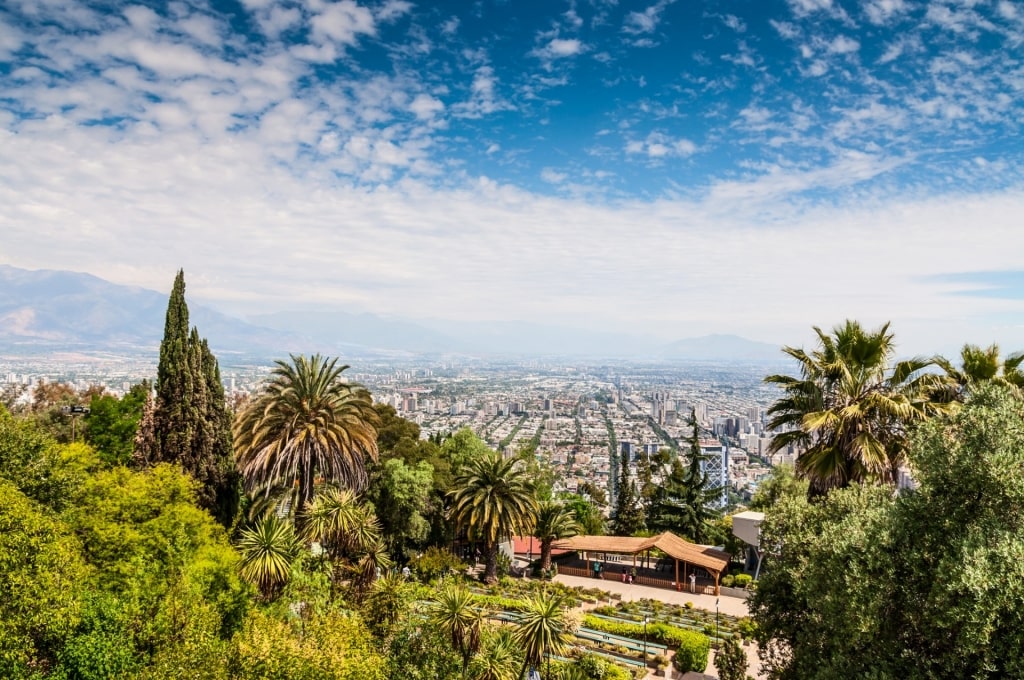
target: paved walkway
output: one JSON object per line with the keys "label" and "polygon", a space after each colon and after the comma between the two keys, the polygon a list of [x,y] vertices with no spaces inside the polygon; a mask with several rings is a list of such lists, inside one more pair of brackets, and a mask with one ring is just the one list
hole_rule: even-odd
{"label": "paved walkway", "polygon": [[[559,574],[555,576],[555,581],[571,587],[598,588],[606,592],[620,594],[623,601],[650,599],[672,604],[682,605],[691,601],[695,607],[714,612],[716,599],[718,600],[718,609],[721,613],[739,617],[748,616],[748,607],[745,599],[731,597],[695,594],[634,584],[624,584],[620,581],[596,579]],[[748,674],[758,680],[762,680],[766,677],[759,673],[759,664],[756,645],[743,646],[748,658]],[[667,677],[681,678],[683,676],[672,670],[669,675],[656,674],[653,670],[645,677],[649,680],[661,679]],[[715,653],[712,649],[706,674],[715,677],[714,657]],[[594,608],[585,603],[583,609]]]}
{"label": "paved walkway", "polygon": [[559,574],[555,576],[555,581],[571,587],[598,588],[607,592],[620,594],[623,601],[630,601],[642,599],[650,599],[672,604],[682,605],[691,601],[695,607],[714,612],[716,599],[719,603],[719,611],[724,614],[740,617],[749,615],[746,599],[723,596],[718,597],[711,595],[693,594],[662,588],[658,588],[634,584],[625,584],[620,581],[609,579],[597,579]]}

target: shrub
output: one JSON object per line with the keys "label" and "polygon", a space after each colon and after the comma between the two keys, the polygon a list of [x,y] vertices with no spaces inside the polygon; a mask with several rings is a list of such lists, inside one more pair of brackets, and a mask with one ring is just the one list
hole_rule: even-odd
{"label": "shrub", "polygon": [[737,628],[740,636],[745,640],[752,639],[756,633],[756,624],[750,617],[743,617],[738,621]]}
{"label": "shrub", "polygon": [[684,605],[684,607],[688,610],[689,610],[693,609],[694,605],[693,603],[688,601]]}
{"label": "shrub", "polygon": [[676,652],[673,662],[674,667],[681,672],[695,671],[701,673],[707,668],[710,648],[710,639],[706,636],[685,630],[688,634],[685,643],[680,645]]}
{"label": "shrub", "polygon": [[[691,631],[660,622],[656,622],[647,625],[647,635],[650,640],[675,648],[679,648],[696,645],[702,640],[706,647],[709,643],[704,635]],[[644,634],[644,626],[640,623],[610,621],[587,615],[582,622],[585,627],[613,634],[636,639],[642,639]]]}
{"label": "shrub", "polygon": [[748,660],[744,651],[734,639],[727,639],[716,655],[715,664],[720,680],[745,680],[747,676]]}
{"label": "shrub", "polygon": [[752,582],[752,577],[748,574],[740,574],[735,577],[735,582],[737,587],[746,588]]}
{"label": "shrub", "polygon": [[665,656],[661,655],[655,655],[652,660],[656,668],[660,670],[665,668],[669,664],[668,660]]}
{"label": "shrub", "polygon": [[413,558],[410,562],[411,567],[423,581],[429,582],[447,573],[464,573],[468,566],[451,552],[445,549],[436,547],[430,547],[423,554]]}
{"label": "shrub", "polygon": [[727,575],[721,579],[721,586],[726,587],[732,587],[735,581],[735,577],[731,575]]}

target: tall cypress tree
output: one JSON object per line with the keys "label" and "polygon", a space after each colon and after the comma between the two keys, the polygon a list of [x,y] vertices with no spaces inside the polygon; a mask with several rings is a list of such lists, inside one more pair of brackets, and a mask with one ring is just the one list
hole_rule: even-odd
{"label": "tall cypress tree", "polygon": [[183,270],[179,270],[172,288],[166,317],[164,337],[160,347],[155,405],[153,410],[151,442],[143,442],[136,448],[149,452],[148,463],[167,462],[177,463],[199,483],[198,496],[199,505],[211,511],[224,525],[230,524],[237,508],[239,480],[234,468],[230,427],[230,414],[227,409],[217,361],[195,326],[190,331]]}
{"label": "tall cypress tree", "polygon": [[617,494],[615,512],[612,527],[612,534],[622,536],[631,536],[645,529],[645,515],[636,485],[629,473],[628,454],[622,453],[619,475],[619,486]]}

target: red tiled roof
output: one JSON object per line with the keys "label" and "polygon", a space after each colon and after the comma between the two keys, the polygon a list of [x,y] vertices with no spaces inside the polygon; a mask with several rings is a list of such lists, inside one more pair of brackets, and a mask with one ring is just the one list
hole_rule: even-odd
{"label": "red tiled roof", "polygon": [[[513,550],[515,555],[526,555],[531,553],[535,558],[540,556],[541,548],[541,542],[536,538],[529,536],[518,536],[513,538],[514,548]],[[552,548],[552,556],[564,554],[572,551],[567,549],[560,549]]]}

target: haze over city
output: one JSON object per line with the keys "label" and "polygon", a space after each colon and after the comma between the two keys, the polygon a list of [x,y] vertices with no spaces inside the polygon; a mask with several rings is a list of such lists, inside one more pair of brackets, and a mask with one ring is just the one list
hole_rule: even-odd
{"label": "haze over city", "polygon": [[778,345],[810,343],[811,329],[855,317],[871,327],[891,319],[902,352],[950,352],[967,341],[1020,349],[1024,238],[1020,135],[1024,14],[1017,3],[799,0],[760,2],[351,2],[251,0],[160,5],[68,2],[8,2],[0,12],[0,227],[5,235],[0,262],[22,268],[72,270],[165,292],[179,266],[188,273],[190,299],[243,318],[295,308],[370,313],[392,318],[467,321],[508,320],[595,330],[634,328],[663,341],[727,332]]}

